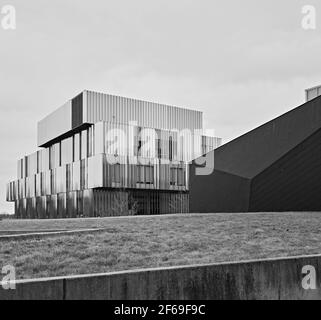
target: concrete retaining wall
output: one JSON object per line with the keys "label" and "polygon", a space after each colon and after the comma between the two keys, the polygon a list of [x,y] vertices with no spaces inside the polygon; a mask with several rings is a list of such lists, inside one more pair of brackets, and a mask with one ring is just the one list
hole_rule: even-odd
{"label": "concrete retaining wall", "polygon": [[[20,281],[16,281],[16,290],[5,290],[0,287],[0,300],[23,299],[56,299],[61,300],[88,299],[109,300],[128,299],[132,300],[149,299],[159,300],[178,299],[211,299],[218,300],[222,299],[235,300],[242,299],[246,300],[251,299],[321,299],[321,288],[320,284],[321,274],[321,255],[311,256],[252,261],[237,263],[205,265],[141,270],[105,274]],[[302,274],[302,268],[307,265],[315,266],[317,278],[317,290],[303,290],[302,285],[302,280],[305,275]]]}
{"label": "concrete retaining wall", "polygon": [[68,230],[62,231],[34,232],[24,233],[23,231],[18,234],[1,235],[1,232],[0,235],[0,244],[1,242],[10,241],[19,241],[24,240],[37,239],[41,238],[42,239],[52,237],[58,237],[71,235],[80,234],[89,234],[107,231],[109,229],[103,228],[97,228],[95,229],[90,229]]}

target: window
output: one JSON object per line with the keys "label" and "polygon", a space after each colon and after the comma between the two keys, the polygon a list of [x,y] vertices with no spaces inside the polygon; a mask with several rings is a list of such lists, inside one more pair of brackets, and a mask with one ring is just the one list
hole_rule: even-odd
{"label": "window", "polygon": [[137,183],[150,184],[154,184],[154,167],[150,165],[147,166],[139,165],[137,167]]}
{"label": "window", "polygon": [[186,182],[185,174],[185,170],[182,168],[175,168],[175,167],[170,169],[170,185],[175,186],[185,186]]}
{"label": "window", "polygon": [[185,186],[186,184],[185,170],[183,168],[179,168],[178,171],[178,186]]}
{"label": "window", "polygon": [[145,183],[145,177],[144,166],[142,165],[138,165],[137,168],[137,183]]}
{"label": "window", "polygon": [[171,137],[169,137],[169,160],[172,161],[173,159],[173,138]]}
{"label": "window", "polygon": [[157,139],[156,142],[156,152],[157,158],[161,159],[162,157],[161,141],[161,139]]}
{"label": "window", "polygon": [[180,138],[180,158],[178,159],[183,160],[187,159],[186,158],[184,152],[185,150],[184,149],[185,143],[184,138],[182,135]]}
{"label": "window", "polygon": [[46,178],[46,174],[47,173],[43,172],[39,175],[41,175],[41,195],[44,196],[46,195],[46,184],[45,186]]}
{"label": "window", "polygon": [[120,164],[115,164],[114,166],[113,164],[114,173],[113,182],[117,183],[121,183],[121,179],[120,174],[121,170],[120,169]]}
{"label": "window", "polygon": [[141,155],[142,142],[140,138],[138,141],[138,145],[137,152],[138,156],[142,156]]}
{"label": "window", "polygon": [[146,184],[154,184],[154,167],[152,166],[145,166],[145,170],[146,174],[145,173],[146,180]]}
{"label": "window", "polygon": [[87,131],[87,149],[88,151],[87,156],[90,157],[93,155],[93,127],[91,126]]}
{"label": "window", "polygon": [[175,186],[177,183],[177,178],[176,180],[177,173],[177,169],[175,168],[170,168],[170,185],[171,185]]}

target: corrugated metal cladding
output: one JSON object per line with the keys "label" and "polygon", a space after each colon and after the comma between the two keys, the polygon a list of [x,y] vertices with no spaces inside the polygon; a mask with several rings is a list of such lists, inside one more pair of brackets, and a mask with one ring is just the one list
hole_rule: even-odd
{"label": "corrugated metal cladding", "polygon": [[149,191],[108,189],[110,190],[89,190],[74,192],[63,193],[56,195],[38,197],[25,199],[21,199],[15,202],[15,214],[18,219],[51,219],[89,217],[97,217],[120,216],[136,215],[171,214],[185,213],[189,211],[189,207],[188,193],[174,193]]}
{"label": "corrugated metal cladding", "polygon": [[72,130],[84,124],[93,124],[102,121],[125,124],[132,122],[136,122],[138,126],[167,130],[181,130],[186,129],[193,130],[202,130],[203,126],[203,116],[202,112],[171,106],[116,96],[89,91],[85,91],[79,95],[38,123],[38,147],[47,146],[52,141],[63,135],[69,134]]}
{"label": "corrugated metal cladding", "polygon": [[18,219],[46,219],[69,218],[83,217],[84,216],[89,217],[94,216],[93,207],[93,190],[85,190],[83,191],[63,193],[55,195],[44,196],[31,198],[21,199],[15,202],[15,214]]}
{"label": "corrugated metal cladding", "polygon": [[[181,213],[189,211],[188,196],[189,175],[187,162],[221,145],[221,139],[202,136],[202,113],[200,112],[146,102],[85,91],[39,123],[39,144],[45,144],[44,148],[18,161],[17,180],[8,184],[7,193],[7,201],[15,201],[17,218],[62,218],[69,217],[135,214]],[[125,204],[120,208],[120,203]]]}
{"label": "corrugated metal cladding", "polygon": [[147,191],[131,190],[128,192],[112,190],[111,192],[106,192],[106,190],[94,190],[94,208],[93,212],[96,217],[127,215],[165,214],[173,214],[189,212],[189,202],[187,193],[173,193],[163,192]]}
{"label": "corrugated metal cladding", "polygon": [[165,130],[179,130],[188,129],[192,130],[203,129],[203,116],[202,112],[191,110],[155,103],[105,94],[89,91],[85,91],[84,97],[87,108],[85,122],[92,123],[103,121],[126,124],[132,121],[137,121],[137,125],[139,126]]}
{"label": "corrugated metal cladding", "polygon": [[307,102],[316,98],[321,95],[321,86],[317,86],[317,87],[310,88],[306,90],[306,100]]}

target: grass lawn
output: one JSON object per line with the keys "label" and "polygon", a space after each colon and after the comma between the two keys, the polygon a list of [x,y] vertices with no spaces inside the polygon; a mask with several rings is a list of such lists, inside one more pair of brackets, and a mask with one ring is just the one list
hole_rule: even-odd
{"label": "grass lawn", "polygon": [[54,229],[52,230],[91,228],[106,228],[106,231],[92,234],[64,235],[66,236],[0,242],[0,267],[9,264],[16,266],[17,279],[107,272],[152,267],[222,262],[321,253],[321,213],[268,213],[264,214],[221,214],[199,215],[182,215],[143,217],[91,219],[61,220],[44,220],[24,221],[6,220],[0,221],[0,233],[19,230],[24,231]]}

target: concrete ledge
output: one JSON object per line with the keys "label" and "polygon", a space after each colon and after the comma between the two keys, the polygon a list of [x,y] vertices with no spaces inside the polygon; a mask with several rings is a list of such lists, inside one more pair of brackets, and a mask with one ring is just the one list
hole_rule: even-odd
{"label": "concrete ledge", "polygon": [[[4,290],[0,287],[0,300],[6,299],[19,299],[28,300],[32,299],[89,300],[152,300],[185,300],[189,299],[222,300],[308,300],[321,299],[321,255],[296,257],[217,264],[148,269],[101,274],[20,281],[16,281],[17,290]],[[315,266],[317,274],[317,290],[307,290],[302,289],[302,268],[307,265]]]}
{"label": "concrete ledge", "polygon": [[57,231],[49,232],[51,231],[45,232],[24,233],[20,234],[0,235],[0,242],[5,241],[30,240],[28,239],[40,238],[51,237],[68,235],[79,234],[87,234],[99,232],[108,231],[109,230],[105,228],[101,228],[99,229],[85,229],[75,230]]}
{"label": "concrete ledge", "polygon": [[21,234],[41,233],[46,233],[59,232],[70,231],[67,229],[47,229],[43,230],[10,230],[6,231],[4,230],[0,230],[0,235],[3,236],[7,236]]}
{"label": "concrete ledge", "polygon": [[64,296],[64,281],[61,279],[41,279],[37,280],[16,281],[16,290],[4,290],[0,284],[0,300],[63,300]]}

